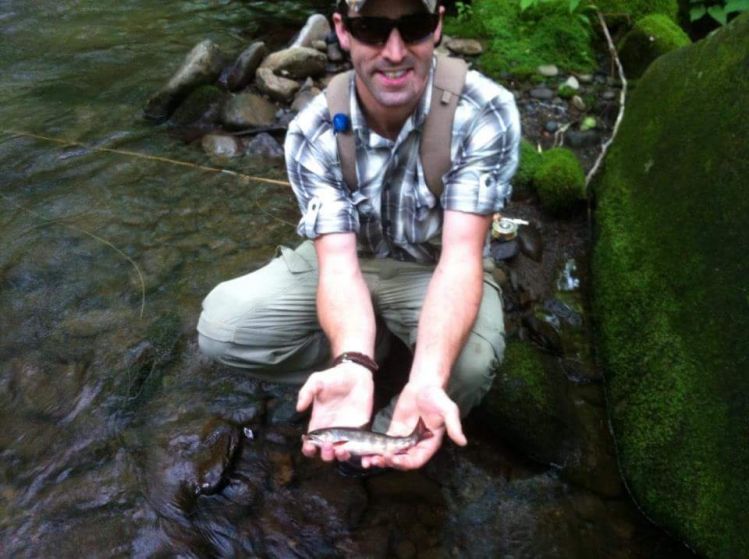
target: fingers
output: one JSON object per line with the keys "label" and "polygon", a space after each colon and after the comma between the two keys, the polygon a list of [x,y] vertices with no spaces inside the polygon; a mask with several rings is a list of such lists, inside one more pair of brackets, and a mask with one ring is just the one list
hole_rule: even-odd
{"label": "fingers", "polygon": [[[458,407],[442,389],[436,393],[426,394],[419,394],[418,399],[420,409],[428,409],[432,407],[443,423],[449,437],[454,442],[460,446],[466,446],[467,440],[463,432],[460,417],[460,412]],[[430,419],[427,414],[426,421],[428,427],[432,428]]]}
{"label": "fingers", "polygon": [[460,446],[464,446],[467,444],[467,440],[463,432],[457,405],[451,402],[452,405],[451,409],[447,410],[443,417],[444,417],[445,425],[447,433],[451,440]]}
{"label": "fingers", "polygon": [[296,407],[297,412],[301,412],[307,409],[312,403],[315,397],[322,389],[322,381],[313,373],[308,379],[299,391],[297,404]]}

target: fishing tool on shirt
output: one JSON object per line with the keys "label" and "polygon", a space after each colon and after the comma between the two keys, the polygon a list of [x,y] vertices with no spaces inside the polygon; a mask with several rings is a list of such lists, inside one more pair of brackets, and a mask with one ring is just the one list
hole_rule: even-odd
{"label": "fishing tool on shirt", "polygon": [[495,261],[499,261],[508,260],[515,257],[520,250],[517,238],[518,232],[520,226],[528,226],[529,222],[525,220],[505,217],[500,214],[494,214],[491,231],[492,241],[490,247],[490,254]]}

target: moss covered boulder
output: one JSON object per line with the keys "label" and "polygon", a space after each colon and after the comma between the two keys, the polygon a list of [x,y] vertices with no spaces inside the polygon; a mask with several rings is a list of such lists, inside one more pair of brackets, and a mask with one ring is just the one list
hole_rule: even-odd
{"label": "moss covered boulder", "polygon": [[661,57],[650,66],[631,97],[620,133],[606,161],[605,171],[597,185],[597,237],[593,258],[595,310],[599,319],[599,351],[605,362],[610,413],[623,472],[633,496],[649,517],[707,557],[749,557],[749,534],[746,509],[749,498],[749,259],[746,236],[749,231],[749,118],[749,13],[703,41]]}
{"label": "moss covered boulder", "polygon": [[544,208],[553,214],[560,215],[570,212],[586,198],[585,176],[581,165],[574,153],[566,148],[554,148],[544,153],[533,179],[534,184]]}
{"label": "moss covered boulder", "polygon": [[633,78],[639,78],[653,61],[659,57],[673,50],[690,44],[691,41],[687,35],[679,26],[666,16],[659,14],[652,14],[639,20],[623,39],[618,48],[620,58],[627,76]]}

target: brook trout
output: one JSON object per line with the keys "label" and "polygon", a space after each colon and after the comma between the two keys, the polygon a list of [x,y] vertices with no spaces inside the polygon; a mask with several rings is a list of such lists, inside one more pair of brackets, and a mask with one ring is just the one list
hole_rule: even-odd
{"label": "brook trout", "polygon": [[360,456],[394,454],[402,454],[422,440],[432,437],[433,433],[428,430],[420,417],[418,424],[410,435],[397,437],[374,432],[360,428],[346,427],[333,427],[314,430],[302,435],[302,441],[311,443],[319,448],[326,444],[330,444],[337,448],[342,446],[352,455]]}

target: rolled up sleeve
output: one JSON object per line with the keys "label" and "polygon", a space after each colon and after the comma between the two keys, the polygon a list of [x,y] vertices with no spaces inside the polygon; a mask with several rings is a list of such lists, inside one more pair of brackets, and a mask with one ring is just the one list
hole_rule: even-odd
{"label": "rolled up sleeve", "polygon": [[468,125],[457,151],[452,168],[444,178],[445,188],[441,200],[443,209],[485,215],[499,211],[505,205],[511,194],[511,181],[518,164],[518,152],[520,137],[520,119],[514,100],[495,96]]}
{"label": "rolled up sleeve", "polygon": [[331,233],[353,232],[358,233],[359,229],[358,213],[352,200],[350,192],[343,181],[337,154],[335,137],[329,127],[322,121],[313,127],[312,131],[305,131],[304,123],[294,120],[289,127],[285,143],[285,154],[288,177],[297,200],[302,216],[296,231],[299,235],[313,240],[321,235]]}

